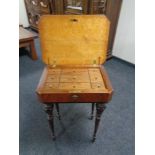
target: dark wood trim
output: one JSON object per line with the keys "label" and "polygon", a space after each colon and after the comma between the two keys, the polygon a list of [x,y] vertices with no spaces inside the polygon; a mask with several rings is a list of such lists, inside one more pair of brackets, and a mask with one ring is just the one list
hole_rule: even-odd
{"label": "dark wood trim", "polygon": [[101,116],[104,111],[106,108],[105,103],[96,103],[96,114],[95,125],[93,137],[92,142],[95,142],[96,138],[96,136],[100,122]]}
{"label": "dark wood trim", "polygon": [[50,128],[52,132],[52,137],[54,141],[56,139],[54,129],[54,115],[53,114],[54,104],[50,104],[46,105],[45,103],[45,112],[47,113],[47,117],[49,125]]}
{"label": "dark wood trim", "polygon": [[107,60],[109,60],[113,58],[113,56],[109,54],[106,59]]}
{"label": "dark wood trim", "polygon": [[[97,2],[98,4],[99,2],[99,0],[96,1],[96,4],[95,1],[96,0],[84,0],[82,1],[83,5],[83,12],[78,13],[78,12],[65,11],[67,0],[48,0],[49,8],[47,11],[40,9],[33,9],[33,8],[32,4],[26,4],[26,0],[24,0],[24,2],[26,7],[27,17],[28,15],[30,16],[32,21],[31,20],[30,26],[33,30],[38,31],[37,25],[36,22],[35,15],[40,15],[38,18],[44,14],[101,14],[99,10],[98,11],[94,10],[94,5],[95,7]],[[101,13],[104,14],[110,19],[111,25],[109,36],[108,48],[107,55],[107,59],[109,59],[111,57],[112,53],[114,40],[115,38],[116,30],[118,22],[120,12],[122,3],[122,0],[106,0],[106,2],[105,11]],[[102,6],[98,6],[100,7]],[[101,8],[97,8],[99,9]],[[29,19],[28,20],[29,22]]]}
{"label": "dark wood trim", "polygon": [[101,68],[101,73],[102,73],[105,84],[107,89],[108,89],[110,93],[113,93],[113,88],[108,75],[104,67],[105,66],[101,66],[102,70]]}
{"label": "dark wood trim", "polygon": [[97,104],[93,103],[92,104],[91,109],[91,113],[90,120],[93,120],[94,114],[94,106]]}
{"label": "dark wood trim", "polygon": [[59,103],[56,103],[55,105],[57,113],[59,120],[61,120],[60,112],[59,107]]}
{"label": "dark wood trim", "polygon": [[120,12],[122,4],[122,0],[107,0],[106,12],[105,14],[108,18],[110,21],[110,31],[109,35],[108,50],[107,57],[111,56],[112,54],[113,47],[115,36],[118,23]]}

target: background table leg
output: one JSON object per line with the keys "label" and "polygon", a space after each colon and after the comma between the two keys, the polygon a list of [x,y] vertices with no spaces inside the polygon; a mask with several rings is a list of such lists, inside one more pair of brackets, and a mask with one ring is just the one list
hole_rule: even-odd
{"label": "background table leg", "polygon": [[99,126],[101,116],[106,107],[104,103],[96,103],[96,114],[95,127],[94,131],[93,138],[92,142],[95,142],[96,138],[96,134]]}
{"label": "background table leg", "polygon": [[47,113],[49,125],[52,132],[52,133],[53,140],[57,139],[55,138],[54,127],[54,119],[53,112],[54,104],[50,104],[49,106],[49,104],[45,106],[45,112]]}
{"label": "background table leg", "polygon": [[31,56],[33,60],[37,60],[38,59],[37,54],[35,48],[34,40],[33,39],[30,43],[30,48]]}

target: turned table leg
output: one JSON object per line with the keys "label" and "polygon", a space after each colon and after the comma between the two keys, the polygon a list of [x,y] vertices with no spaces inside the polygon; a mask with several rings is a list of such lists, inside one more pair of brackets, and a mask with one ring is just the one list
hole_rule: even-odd
{"label": "turned table leg", "polygon": [[37,54],[35,47],[34,41],[33,39],[30,43],[30,48],[31,56],[33,60],[37,60],[38,59]]}
{"label": "turned table leg", "polygon": [[96,103],[96,114],[95,127],[94,131],[93,138],[92,142],[95,142],[96,138],[96,134],[99,126],[101,116],[106,107],[104,103]]}
{"label": "turned table leg", "polygon": [[94,107],[95,103],[92,103],[91,112],[90,120],[92,120],[94,115],[93,116],[94,112]]}
{"label": "turned table leg", "polygon": [[52,132],[52,133],[53,140],[57,139],[55,138],[54,127],[54,119],[53,112],[54,104],[50,104],[49,106],[49,104],[45,106],[45,112],[47,113],[49,125]]}
{"label": "turned table leg", "polygon": [[57,114],[60,121],[61,119],[61,117],[59,111],[59,104],[57,103],[55,104],[57,112]]}

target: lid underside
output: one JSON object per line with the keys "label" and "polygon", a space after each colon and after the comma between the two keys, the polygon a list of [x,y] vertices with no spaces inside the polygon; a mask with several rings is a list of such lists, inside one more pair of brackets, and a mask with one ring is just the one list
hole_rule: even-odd
{"label": "lid underside", "polygon": [[39,30],[41,47],[42,55],[42,59],[45,64],[49,64],[51,65],[55,64],[64,65],[81,65],[102,64],[106,59],[107,47],[108,43],[109,29],[109,20],[103,15],[45,15],[40,18],[39,25]]}

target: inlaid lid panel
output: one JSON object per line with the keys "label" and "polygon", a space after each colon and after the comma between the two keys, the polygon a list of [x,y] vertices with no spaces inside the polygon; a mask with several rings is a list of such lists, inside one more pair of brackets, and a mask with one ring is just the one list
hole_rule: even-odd
{"label": "inlaid lid panel", "polygon": [[39,28],[41,47],[42,55],[42,59],[45,64],[55,65],[82,65],[103,64],[106,59],[109,31],[109,20],[103,15],[45,15],[41,17],[39,23]]}

